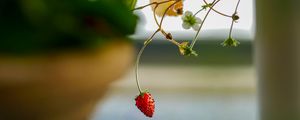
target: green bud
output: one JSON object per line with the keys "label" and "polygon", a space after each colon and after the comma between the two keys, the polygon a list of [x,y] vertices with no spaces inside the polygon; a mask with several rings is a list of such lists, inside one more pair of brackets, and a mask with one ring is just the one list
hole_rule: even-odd
{"label": "green bud", "polygon": [[192,48],[188,46],[188,42],[184,42],[182,43],[178,46],[179,48],[180,54],[186,56],[197,56],[199,55],[195,52],[197,51],[192,50]]}
{"label": "green bud", "polygon": [[227,47],[237,47],[240,43],[240,42],[230,37],[227,39],[222,43],[221,44],[222,46]]}
{"label": "green bud", "polygon": [[206,10],[208,8],[212,6],[212,3],[210,3],[208,4],[202,5],[202,8]]}

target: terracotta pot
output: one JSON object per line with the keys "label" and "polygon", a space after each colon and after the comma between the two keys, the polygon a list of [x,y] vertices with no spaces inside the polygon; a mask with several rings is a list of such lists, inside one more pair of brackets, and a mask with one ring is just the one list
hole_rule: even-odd
{"label": "terracotta pot", "polygon": [[0,120],[80,120],[84,120],[89,118],[90,113],[93,109],[94,105],[99,101],[109,86],[110,83],[115,80],[123,74],[131,64],[133,56],[133,47],[129,42],[112,40],[112,41],[107,43],[101,48],[87,51],[73,51],[48,55],[18,57],[4,56],[0,56]]}

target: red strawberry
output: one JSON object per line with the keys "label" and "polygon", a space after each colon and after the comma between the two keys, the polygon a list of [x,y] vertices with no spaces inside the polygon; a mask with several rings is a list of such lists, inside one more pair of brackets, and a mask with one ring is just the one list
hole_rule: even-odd
{"label": "red strawberry", "polygon": [[136,105],[140,111],[144,113],[147,117],[152,117],[154,112],[155,106],[154,100],[151,95],[151,94],[147,92],[144,92],[142,93],[135,98],[136,104]]}

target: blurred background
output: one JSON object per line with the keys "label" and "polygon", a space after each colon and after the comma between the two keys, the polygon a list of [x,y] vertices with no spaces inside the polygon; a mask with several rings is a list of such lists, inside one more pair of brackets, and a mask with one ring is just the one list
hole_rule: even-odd
{"label": "blurred background", "polygon": [[[138,93],[135,81],[132,62],[145,41],[157,28],[150,7],[131,13],[135,3],[129,0],[0,0],[0,120],[87,120],[141,120],[148,119],[136,108],[134,99]],[[231,19],[225,18],[213,12],[209,15],[194,49],[200,55],[196,57],[186,57],[179,55],[178,48],[169,42],[160,34],[155,36],[151,45],[147,47],[142,57],[140,67],[140,80],[143,89],[149,89],[155,99],[156,108],[153,119],[158,120],[274,120],[300,120],[300,73],[300,53],[300,33],[300,13],[299,2],[294,0],[242,0],[237,14],[241,17],[234,26],[233,33],[233,38],[239,40],[241,44],[237,47],[227,48],[220,45],[228,36]],[[163,28],[181,43],[192,40],[196,32],[192,30],[183,30],[180,17],[167,17],[164,21]],[[238,0],[228,1],[222,0],[214,8],[230,15],[234,12],[235,4]],[[204,3],[198,0],[184,0],[184,11],[196,12]],[[149,0],[138,0],[137,6],[148,4]],[[203,19],[205,12],[201,12],[198,16]]]}
{"label": "blurred background", "polygon": [[[237,48],[226,48],[221,46],[222,41],[227,38],[231,19],[225,18],[212,12],[203,28],[203,30],[200,34],[200,39],[196,44],[195,49],[199,55],[198,57],[184,57],[179,55],[178,48],[164,39],[162,35],[158,34],[150,45],[145,51],[141,59],[140,72],[140,79],[142,88],[150,90],[156,101],[156,108],[153,119],[158,120],[257,120],[257,101],[255,69],[253,63],[253,54],[252,50],[254,35],[255,17],[254,4],[254,0],[245,0],[241,2],[238,12],[240,19],[234,26],[233,37],[242,42]],[[144,115],[136,108],[134,98],[138,93],[135,82],[133,68],[123,78],[113,84],[105,99],[99,103],[93,114],[92,120],[139,120],[146,119]],[[148,7],[144,9],[136,12],[140,19],[136,33],[132,36],[137,50],[142,46],[144,41],[157,29],[151,13],[151,8]],[[196,32],[192,30],[184,30],[181,26],[181,17],[169,17],[165,19],[164,27],[167,32],[171,32],[175,39],[185,41],[192,40]],[[221,1],[215,8],[219,10],[229,14],[233,13],[236,0],[234,1]],[[184,9],[195,12],[203,4],[198,0],[189,0],[185,2]],[[139,0],[137,6],[146,5],[148,1]],[[198,17],[203,18],[205,12],[201,12]]]}

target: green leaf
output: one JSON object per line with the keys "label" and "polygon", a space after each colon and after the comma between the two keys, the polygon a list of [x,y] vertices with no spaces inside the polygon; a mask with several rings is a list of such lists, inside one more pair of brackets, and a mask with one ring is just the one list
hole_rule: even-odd
{"label": "green leaf", "polygon": [[[130,9],[134,9],[136,5],[137,1],[138,0],[131,0],[131,4]],[[126,0],[128,1],[130,0]]]}
{"label": "green leaf", "polygon": [[212,6],[212,3],[210,3],[208,4],[202,5],[202,8],[206,10],[208,8]]}
{"label": "green leaf", "polygon": [[[37,52],[42,53],[56,51],[60,51],[64,49],[75,48],[90,48],[105,43],[105,41],[109,41],[113,37],[125,37],[135,32],[137,21],[137,16],[134,15],[131,10],[124,1],[116,0],[0,0],[0,27],[1,25],[0,34],[0,53],[17,53],[28,54]],[[86,18],[90,18],[94,26],[89,26],[86,21]]]}
{"label": "green leaf", "polygon": [[195,52],[197,51],[192,50],[192,48],[188,46],[188,42],[183,42],[178,46],[179,48],[180,54],[186,56],[197,56],[199,55]]}
{"label": "green leaf", "polygon": [[236,40],[231,37],[227,38],[223,43],[221,43],[222,46],[227,47],[237,47],[240,43],[240,42]]}
{"label": "green leaf", "polygon": [[76,0],[77,5],[80,11],[85,11],[87,15],[88,14],[91,14],[101,18],[104,18],[106,22],[108,22],[117,30],[124,34],[132,34],[135,32],[135,28],[137,23],[137,18],[127,6],[124,2],[120,2],[120,0],[99,0],[92,2],[87,2],[84,0]]}

